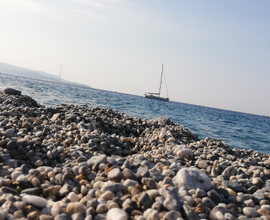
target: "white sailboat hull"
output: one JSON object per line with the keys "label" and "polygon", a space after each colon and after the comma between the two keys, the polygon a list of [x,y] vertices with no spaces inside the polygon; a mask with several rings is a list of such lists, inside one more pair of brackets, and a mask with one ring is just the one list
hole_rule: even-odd
{"label": "white sailboat hull", "polygon": [[162,101],[169,101],[169,98],[165,98],[152,95],[146,94],[145,94],[144,98],[145,96],[145,98],[157,100]]}

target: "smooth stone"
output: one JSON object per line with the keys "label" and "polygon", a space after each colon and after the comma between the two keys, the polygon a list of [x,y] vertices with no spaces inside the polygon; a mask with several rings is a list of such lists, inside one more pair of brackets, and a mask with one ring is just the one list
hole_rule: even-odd
{"label": "smooth stone", "polygon": [[248,217],[253,218],[258,217],[259,214],[255,208],[249,207],[244,207],[243,209],[243,213]]}
{"label": "smooth stone", "polygon": [[229,213],[235,217],[236,218],[238,217],[237,214],[224,207],[220,206],[218,206],[214,207],[210,212],[209,217],[210,220],[220,220],[218,216],[221,215],[218,213],[222,213],[223,217],[226,213]]}
{"label": "smooth stone", "polygon": [[70,192],[67,197],[69,199],[70,199],[71,202],[77,202],[78,200],[78,195],[76,193],[72,192]]}
{"label": "smooth stone", "polygon": [[60,213],[62,214],[57,214],[59,215],[55,216],[54,220],[72,220],[71,216],[69,214],[65,213]]}
{"label": "smooth stone", "polygon": [[212,189],[208,191],[207,194],[210,199],[217,205],[222,201],[221,197],[220,196],[217,192],[216,190]]}
{"label": "smooth stone", "polygon": [[144,217],[148,220],[159,220],[159,213],[158,211],[151,208],[150,208],[146,210],[143,214]]}
{"label": "smooth stone", "polygon": [[99,214],[106,213],[108,211],[107,206],[107,204],[99,204],[96,209],[96,212]]}
{"label": "smooth stone", "polygon": [[236,192],[243,192],[244,190],[243,186],[237,182],[236,181],[232,181],[226,180],[221,183],[223,184],[221,185],[226,186]]}
{"label": "smooth stone", "polygon": [[4,219],[3,220],[7,218],[8,214],[8,212],[4,209],[1,208],[0,211],[0,219]]}
{"label": "smooth stone", "polygon": [[2,91],[5,93],[11,95],[21,95],[21,91],[14,89],[10,88],[6,88]]}
{"label": "smooth stone", "polygon": [[192,159],[193,155],[193,151],[190,149],[183,149],[179,150],[176,154],[176,155],[186,159]]}
{"label": "smooth stone", "polygon": [[83,215],[80,213],[76,213],[71,216],[72,218],[72,220],[84,220],[85,219]]}
{"label": "smooth stone", "polygon": [[[25,216],[22,210],[16,210],[14,213],[14,218],[16,219],[25,217]],[[2,218],[0,217],[0,219],[4,219]]]}
{"label": "smooth stone", "polygon": [[79,202],[75,202],[73,203],[69,203],[66,208],[66,212],[71,215],[75,214],[76,213],[82,213],[80,214],[84,215],[86,211],[86,207],[82,204]]}
{"label": "smooth stone", "polygon": [[157,183],[152,178],[148,178],[144,177],[145,178],[142,178],[141,182],[149,188],[147,189],[157,189]]}
{"label": "smooth stone", "polygon": [[183,200],[185,203],[186,204],[192,207],[193,207],[194,203],[195,202],[193,197],[189,196],[185,196],[180,199]]}
{"label": "smooth stone", "polygon": [[215,206],[214,202],[208,197],[204,197],[202,200],[202,204],[206,207],[211,208],[209,209],[213,209]]}
{"label": "smooth stone", "polygon": [[47,200],[44,198],[38,196],[32,195],[23,195],[23,197],[22,201],[24,201],[35,206],[39,208],[42,208],[46,206],[47,204]]}
{"label": "smooth stone", "polygon": [[41,191],[42,192],[41,188],[37,187],[33,188],[29,188],[21,191],[21,194],[36,195],[36,196],[40,195]]}
{"label": "smooth stone", "polygon": [[206,196],[206,192],[204,190],[197,188],[195,192],[195,195],[193,195],[197,198],[202,198]]}
{"label": "smooth stone", "polygon": [[107,163],[107,156],[105,155],[98,155],[100,156],[95,156],[91,157],[88,161],[87,159],[87,164],[90,168],[91,167],[95,164],[98,163]]}
{"label": "smooth stone", "polygon": [[136,181],[131,179],[126,179],[123,184],[123,185],[127,187],[132,186],[137,186],[135,185],[140,184]]}
{"label": "smooth stone", "polygon": [[136,175],[138,178],[149,177],[150,176],[149,169],[150,168],[146,167],[140,166],[137,171]]}
{"label": "smooth stone", "polygon": [[198,167],[201,169],[206,169],[208,166],[208,164],[206,160],[198,160],[200,161],[196,162]]}
{"label": "smooth stone", "polygon": [[226,168],[222,173],[222,175],[227,176],[229,177],[234,176],[237,174],[237,170],[236,167],[232,166],[230,166]]}
{"label": "smooth stone", "polygon": [[49,215],[45,215],[43,214],[39,216],[39,220],[53,220],[55,219],[51,216]]}
{"label": "smooth stone", "polygon": [[20,176],[23,175],[21,171],[14,171],[13,173],[12,171],[11,177],[14,181],[15,180]]}
{"label": "smooth stone", "polygon": [[117,193],[119,191],[123,192],[123,193],[127,192],[127,187],[120,183],[111,183],[108,182],[104,183],[101,189],[102,194],[103,193],[107,191],[112,191],[110,192]]}
{"label": "smooth stone", "polygon": [[120,182],[123,176],[123,175],[120,169],[118,168],[113,168],[108,174],[108,179],[112,181],[119,182]]}
{"label": "smooth stone", "polygon": [[151,199],[151,200],[155,201],[156,197],[160,195],[159,192],[159,190],[155,189],[149,189],[151,190],[147,190],[146,192],[149,196]]}
{"label": "smooth stone", "polygon": [[107,213],[106,220],[128,220],[128,216],[126,212],[124,210],[117,208],[114,208],[110,209]]}
{"label": "smooth stone", "polygon": [[102,213],[104,214],[99,214],[95,215],[94,219],[92,220],[106,220],[107,216],[107,213]]}
{"label": "smooth stone", "polygon": [[195,189],[199,188],[204,190],[207,191],[212,187],[211,180],[205,173],[194,167],[189,167],[191,168],[184,168],[180,169],[176,175],[173,179],[176,184],[177,184],[179,188],[182,187],[184,187],[189,190],[191,189]]}
{"label": "smooth stone", "polygon": [[150,206],[152,205],[152,201],[149,195],[145,192],[141,193],[139,198],[138,201],[138,205],[142,207],[143,206]]}
{"label": "smooth stone", "polygon": [[110,191],[107,191],[105,192],[99,197],[107,201],[110,200],[112,200],[115,196],[115,194]]}
{"label": "smooth stone", "polygon": [[122,171],[123,177],[124,179],[129,180],[127,179],[133,180],[137,180],[137,177],[133,171],[128,168],[126,168]]}
{"label": "smooth stone", "polygon": [[167,188],[160,188],[159,190],[159,194],[163,196],[165,199],[163,203],[163,206],[170,211],[171,210],[176,210],[174,211],[180,210],[181,206],[180,199],[177,193],[177,190],[176,193],[174,189],[174,191],[171,191]]}
{"label": "smooth stone", "polygon": [[55,217],[56,216],[59,214],[60,210],[60,202],[55,202],[52,207],[51,210],[51,215]]}
{"label": "smooth stone", "polygon": [[39,219],[40,214],[39,211],[33,211],[31,212],[27,215],[28,220],[29,219],[30,220],[34,220]]}

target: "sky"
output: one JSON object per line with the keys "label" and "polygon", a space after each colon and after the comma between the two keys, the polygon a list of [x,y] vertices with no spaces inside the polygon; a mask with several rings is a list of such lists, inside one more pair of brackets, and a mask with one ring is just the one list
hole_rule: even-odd
{"label": "sky", "polygon": [[[58,75],[62,64],[62,79],[89,85],[94,88],[142,96],[147,92],[157,92],[159,88],[161,65],[164,64],[164,71],[168,88],[170,100],[174,101],[261,115],[270,115],[270,12],[270,0],[257,1],[251,0],[165,0],[30,0],[0,0],[0,61],[14,65]],[[165,84],[163,83],[162,96],[166,96]]]}

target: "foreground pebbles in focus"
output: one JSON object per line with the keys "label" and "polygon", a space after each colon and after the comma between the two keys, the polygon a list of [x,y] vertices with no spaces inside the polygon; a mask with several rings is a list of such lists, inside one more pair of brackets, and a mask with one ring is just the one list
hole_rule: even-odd
{"label": "foreground pebbles in focus", "polygon": [[159,118],[148,120],[128,116],[110,109],[96,107],[69,105],[64,104],[48,107],[40,105],[30,97],[22,95],[20,91],[9,88],[0,93],[0,219],[21,219],[60,220],[64,219],[81,220],[124,220],[133,219],[137,220],[226,219],[270,219],[270,175],[269,171],[270,163],[269,155],[249,150],[230,149],[228,145],[220,140],[207,138],[200,141],[197,136],[184,127],[166,118]]}

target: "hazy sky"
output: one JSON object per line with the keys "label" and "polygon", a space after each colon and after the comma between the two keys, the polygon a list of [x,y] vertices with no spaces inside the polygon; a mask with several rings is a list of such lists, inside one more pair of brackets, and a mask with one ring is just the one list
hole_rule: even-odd
{"label": "hazy sky", "polygon": [[119,0],[0,0],[0,61],[15,65],[58,75],[62,64],[62,78],[72,81],[89,85],[95,88],[143,96],[145,92],[154,92],[158,91],[161,66],[164,62],[166,79],[171,100],[181,102],[257,114],[270,115],[270,0],[264,0],[259,1],[249,0]]}

